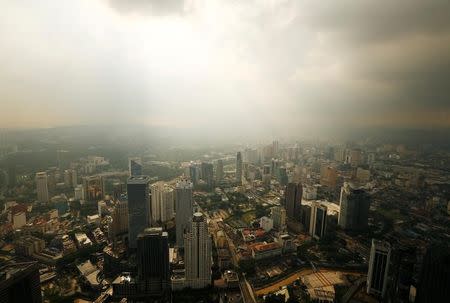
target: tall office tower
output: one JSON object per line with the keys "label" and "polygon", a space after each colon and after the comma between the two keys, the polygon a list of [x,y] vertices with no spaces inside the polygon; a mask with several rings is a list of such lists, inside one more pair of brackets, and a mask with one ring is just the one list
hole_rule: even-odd
{"label": "tall office tower", "polygon": [[129,158],[129,176],[139,176],[143,174],[143,168],[141,158],[137,157],[132,157],[134,158]]}
{"label": "tall office tower", "polygon": [[200,178],[200,172],[196,163],[192,162],[191,162],[188,167],[187,169],[188,169],[187,175],[188,175],[190,179],[193,184],[193,186],[197,186],[198,182]]}
{"label": "tall office tower", "polygon": [[151,207],[152,219],[153,223],[160,222],[165,222],[172,219],[173,217],[174,192],[172,188],[168,185],[161,182],[158,182],[151,185]]}
{"label": "tall office tower", "polygon": [[334,148],[334,160],[338,162],[344,162],[345,160],[345,148],[342,146],[338,146]]}
{"label": "tall office tower", "polygon": [[302,205],[301,208],[302,209],[301,213],[301,217],[300,221],[302,224],[305,232],[309,232],[310,225],[311,219],[311,207],[308,205]]}
{"label": "tall office tower", "polygon": [[288,183],[285,190],[285,199],[284,204],[287,213],[287,217],[292,220],[300,221],[301,215],[301,204],[303,191],[303,187],[301,183]]}
{"label": "tall office tower", "polygon": [[138,275],[137,277],[139,282],[145,282],[146,290],[152,292],[162,292],[170,289],[169,253],[168,233],[163,231],[161,227],[154,227],[152,228],[147,228],[140,233],[137,238],[137,263]]}
{"label": "tall office tower", "polygon": [[450,297],[450,248],[448,244],[439,245],[435,244],[428,247],[424,257],[418,285],[416,302],[421,303],[428,302],[432,303],[436,302],[447,302]]}
{"label": "tall office tower", "polygon": [[81,185],[77,185],[74,190],[74,199],[77,200],[84,200],[85,198],[84,191],[84,187]]}
{"label": "tall office tower", "polygon": [[111,214],[111,220],[108,225],[108,231],[110,239],[114,240],[119,236],[128,233],[129,222],[128,207],[128,201],[124,201],[118,200],[115,204],[114,208]]}
{"label": "tall office tower", "polygon": [[74,189],[78,184],[78,173],[76,169],[72,169],[71,172],[72,170],[72,175],[71,179],[72,183],[71,185]]}
{"label": "tall office tower", "polygon": [[0,280],[0,302],[4,303],[15,302],[40,303],[42,302],[42,298],[40,284],[39,266],[35,263],[33,264],[27,263],[15,263],[3,265],[1,270],[2,276]]}
{"label": "tall office tower", "polygon": [[40,202],[48,202],[49,200],[48,184],[47,179],[47,173],[45,172],[37,172],[35,178],[36,182],[37,194],[37,200]]}
{"label": "tall office tower", "polygon": [[185,234],[184,240],[185,252],[186,280],[189,286],[195,289],[204,288],[211,284],[211,265],[212,251],[211,240],[208,232],[208,228],[206,218],[202,213],[195,213],[192,218],[190,232]]}
{"label": "tall office tower", "polygon": [[72,174],[73,176],[72,170],[68,169],[64,171],[64,185],[67,187],[72,187],[73,182],[72,181]]}
{"label": "tall office tower", "polygon": [[270,165],[265,165],[263,166],[262,181],[263,185],[267,188],[270,187],[271,177],[270,169]]}
{"label": "tall office tower", "polygon": [[184,234],[189,231],[190,224],[190,220],[192,216],[193,212],[193,200],[192,183],[185,179],[181,179],[176,185],[175,191],[176,211],[175,224],[176,222],[176,243],[178,247],[184,247]]}
{"label": "tall office tower", "polygon": [[149,184],[150,180],[148,176],[133,176],[128,178],[127,184],[128,206],[128,219],[129,224],[128,233],[129,248],[134,249],[137,247],[137,236],[146,228],[150,226],[151,221],[150,198]]}
{"label": "tall office tower", "polygon": [[205,181],[207,184],[208,188],[212,188],[214,183],[213,170],[213,165],[210,163],[202,162],[201,165],[201,173],[203,181]]}
{"label": "tall office tower", "polygon": [[274,157],[271,161],[271,172],[272,176],[276,176],[278,175],[278,171],[279,169],[282,165],[282,161],[278,159],[274,159]]}
{"label": "tall office tower", "polygon": [[89,201],[95,201],[102,200],[104,197],[105,190],[104,189],[104,182],[103,177],[99,175],[84,177],[83,180],[84,195],[86,200]]}
{"label": "tall office tower", "polygon": [[379,297],[384,298],[386,293],[388,276],[389,265],[391,253],[391,247],[389,243],[384,241],[378,241],[372,238],[372,244],[370,253],[369,266],[367,278],[367,293],[375,295]]}
{"label": "tall office tower", "polygon": [[350,163],[352,167],[358,167],[362,162],[362,155],[361,150],[357,149],[354,149],[350,151]]}
{"label": "tall office tower", "polygon": [[391,264],[389,276],[391,276],[392,287],[389,287],[388,295],[391,302],[409,302],[410,291],[413,284],[415,271],[414,268],[417,261],[417,247],[411,244],[407,244],[406,246],[397,246],[395,250],[393,249],[391,256]]}
{"label": "tall office tower", "polygon": [[336,187],[337,179],[337,172],[336,168],[325,165],[321,168],[320,184],[324,186],[326,186],[333,189]]}
{"label": "tall office tower", "polygon": [[277,206],[272,208],[271,213],[273,221],[273,225],[275,229],[280,230],[284,230],[286,226],[286,210],[281,206]]}
{"label": "tall office tower", "polygon": [[274,140],[272,144],[272,147],[273,157],[277,157],[279,153],[279,144],[277,140]]}
{"label": "tall office tower", "polygon": [[314,238],[318,240],[324,236],[326,231],[327,207],[317,202],[313,202],[311,205],[311,211],[309,231],[310,235]]}
{"label": "tall office tower", "polygon": [[236,161],[236,182],[239,184],[243,183],[242,182],[242,157],[241,152],[237,152]]}
{"label": "tall office tower", "polygon": [[218,182],[222,181],[224,177],[223,161],[224,160],[220,159],[218,161],[217,159],[216,174],[216,181]]}
{"label": "tall office tower", "polygon": [[285,167],[279,167],[278,169],[277,178],[280,185],[287,185],[288,181],[288,176]]}
{"label": "tall office tower", "polygon": [[358,188],[354,187],[351,183],[345,182],[341,189],[340,202],[340,209],[338,223],[343,229],[350,230],[361,230],[367,228],[368,220],[368,215],[370,204],[370,197],[368,193],[362,188]]}

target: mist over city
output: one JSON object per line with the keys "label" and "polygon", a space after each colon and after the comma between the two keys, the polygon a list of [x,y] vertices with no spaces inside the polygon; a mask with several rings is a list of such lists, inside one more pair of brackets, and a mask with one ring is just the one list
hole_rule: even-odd
{"label": "mist over city", "polygon": [[450,70],[450,3],[446,1],[411,1],[159,0],[0,1],[0,302],[64,303],[189,302],[237,303],[350,302],[446,302],[450,296]]}

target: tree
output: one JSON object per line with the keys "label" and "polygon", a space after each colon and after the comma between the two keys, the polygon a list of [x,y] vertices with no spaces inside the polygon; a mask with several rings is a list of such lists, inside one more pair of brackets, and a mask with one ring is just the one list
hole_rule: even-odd
{"label": "tree", "polygon": [[254,259],[241,259],[239,262],[239,267],[242,273],[243,272],[244,272],[248,274],[253,274],[255,273],[255,269],[256,263]]}

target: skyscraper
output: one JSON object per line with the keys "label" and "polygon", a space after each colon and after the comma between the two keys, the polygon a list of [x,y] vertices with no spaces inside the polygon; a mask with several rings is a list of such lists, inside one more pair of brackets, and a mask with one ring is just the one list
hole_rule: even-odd
{"label": "skyscraper", "polygon": [[270,188],[271,179],[271,175],[270,170],[271,170],[270,165],[264,165],[263,168],[262,177],[262,181],[263,185],[267,188]]}
{"label": "skyscraper", "polygon": [[149,183],[150,181],[148,176],[133,176],[128,178],[127,185],[129,225],[128,231],[129,237],[129,247],[134,250],[137,246],[137,235],[150,225],[151,217]]}
{"label": "skyscraper", "polygon": [[15,302],[40,303],[42,302],[39,274],[39,266],[35,263],[26,262],[18,264],[16,263],[3,265],[1,270],[2,274],[2,278],[0,280],[0,302],[4,303]]}
{"label": "skyscraper", "polygon": [[321,167],[320,183],[321,185],[329,187],[333,189],[336,187],[337,179],[337,172],[336,168],[325,165]]}
{"label": "skyscraper", "polygon": [[137,236],[137,258],[138,280],[141,281],[145,281],[147,288],[155,292],[160,291],[168,290],[170,286],[169,257],[169,253],[168,234],[159,227],[155,227],[151,228],[147,228]]}
{"label": "skyscraper", "polygon": [[391,253],[391,247],[389,243],[384,241],[378,241],[372,238],[372,244],[370,253],[369,266],[367,278],[367,293],[375,295],[379,297],[384,298],[386,293],[388,276],[389,265]]}
{"label": "skyscraper", "polygon": [[447,242],[447,245],[440,245],[434,244],[428,247],[424,257],[418,285],[416,302],[421,303],[447,302],[450,297],[450,248]]}
{"label": "skyscraper", "polygon": [[129,176],[139,176],[143,174],[142,169],[142,163],[141,158],[137,157],[132,157],[134,158],[129,158]]}
{"label": "skyscraper", "polygon": [[224,176],[223,164],[223,160],[222,159],[218,159],[220,160],[217,160],[216,173],[216,181],[219,182],[223,180]]}
{"label": "skyscraper", "polygon": [[208,228],[206,218],[202,213],[195,213],[192,218],[190,232],[186,233],[184,237],[186,274],[186,282],[190,287],[195,289],[204,288],[211,284],[211,264],[212,252],[211,239],[208,232]]}
{"label": "skyscraper", "polygon": [[48,184],[47,179],[47,173],[45,172],[37,172],[35,180],[36,180],[37,200],[40,202],[48,202],[49,200]]}
{"label": "skyscraper", "polygon": [[307,205],[302,205],[301,208],[301,216],[300,221],[302,224],[305,232],[309,232],[310,225],[311,219],[311,206]]}
{"label": "skyscraper", "polygon": [[191,162],[188,168],[188,174],[190,178],[190,179],[194,186],[197,186],[199,178],[200,172],[199,174],[199,170],[196,164],[192,162]]}
{"label": "skyscraper", "polygon": [[243,183],[242,182],[242,157],[241,152],[237,152],[236,159],[236,182],[239,184]]}
{"label": "skyscraper", "polygon": [[349,230],[361,230],[366,228],[368,223],[368,215],[370,204],[370,197],[366,191],[362,188],[355,188],[352,184],[345,182],[341,189],[340,202],[340,208],[338,224],[344,229]]}
{"label": "skyscraper", "polygon": [[129,228],[128,207],[128,201],[124,201],[118,200],[114,206],[114,208],[111,214],[111,221],[108,225],[108,230],[109,236],[111,240],[115,240],[119,236],[127,233]]}
{"label": "skyscraper", "polygon": [[275,139],[272,143],[272,152],[273,157],[277,157],[279,153],[279,142],[276,140]]}
{"label": "skyscraper", "polygon": [[280,184],[281,185],[287,185],[288,181],[288,176],[285,167],[280,167],[278,168],[277,177],[278,181]]}
{"label": "skyscraper", "polygon": [[205,181],[207,184],[208,188],[210,188],[212,187],[214,182],[213,173],[213,165],[210,163],[202,162],[201,165],[201,173],[203,181]]}
{"label": "skyscraper", "polygon": [[285,190],[285,198],[284,205],[286,209],[287,217],[292,220],[300,221],[301,215],[301,204],[303,191],[303,187],[301,183],[288,183]]}
{"label": "skyscraper", "polygon": [[317,202],[313,202],[311,205],[311,212],[309,232],[312,237],[318,240],[324,236],[325,234],[326,229],[327,207]]}
{"label": "skyscraper", "polygon": [[279,230],[284,230],[286,226],[286,210],[281,206],[277,206],[273,207],[271,212],[272,214],[273,224],[274,228],[278,229]]}
{"label": "skyscraper", "polygon": [[165,222],[172,219],[173,217],[174,192],[172,188],[166,184],[158,182],[151,185],[151,207],[152,219],[153,223],[158,222]]}
{"label": "skyscraper", "polygon": [[176,227],[176,243],[178,247],[184,247],[184,233],[189,231],[190,224],[190,220],[192,216],[193,212],[193,205],[192,186],[193,188],[192,182],[190,182],[186,179],[181,179],[176,185],[175,193],[176,207],[176,215],[175,219]]}

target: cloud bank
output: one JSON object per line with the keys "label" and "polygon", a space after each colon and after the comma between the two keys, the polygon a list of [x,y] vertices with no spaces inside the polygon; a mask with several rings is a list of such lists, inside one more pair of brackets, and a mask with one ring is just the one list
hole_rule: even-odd
{"label": "cloud bank", "polygon": [[0,127],[42,127],[85,124],[141,124],[196,131],[205,130],[218,134],[237,132],[278,134],[310,132],[320,128],[341,129],[365,127],[394,127],[437,128],[450,126],[450,1],[383,1],[331,1],[263,0],[259,1],[191,0],[143,0],[53,1],[43,0],[38,3],[27,1],[0,1],[0,105]]}

